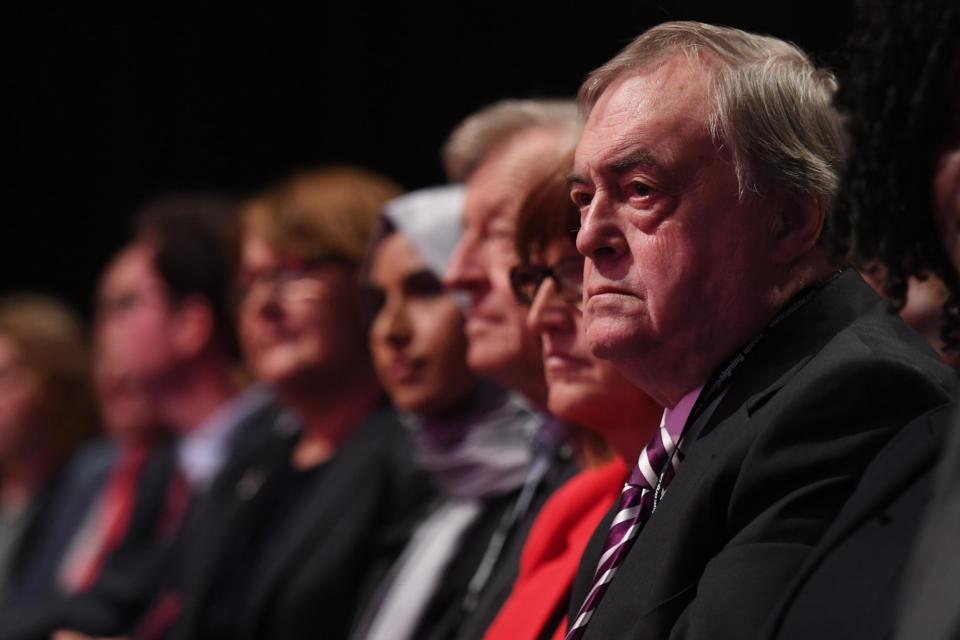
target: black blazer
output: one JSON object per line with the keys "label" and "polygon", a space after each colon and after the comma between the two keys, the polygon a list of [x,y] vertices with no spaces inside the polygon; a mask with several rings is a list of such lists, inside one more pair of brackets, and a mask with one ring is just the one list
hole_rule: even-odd
{"label": "black blazer", "polygon": [[[69,596],[52,597],[35,605],[0,610],[0,640],[47,640],[54,631],[61,628],[71,629],[95,636],[115,636],[129,633],[153,602],[181,548],[183,531],[175,532],[165,540],[157,532],[177,463],[175,443],[169,442],[157,446],[140,476],[131,520],[124,541],[105,561],[97,582],[87,591]],[[278,414],[277,406],[267,397],[244,417],[236,427],[229,445],[230,459],[241,459],[259,447]]]}
{"label": "black blazer", "polygon": [[[699,638],[741,640],[757,636],[780,596],[853,489],[865,467],[892,435],[912,418],[947,401],[953,374],[931,349],[851,270],[830,282],[819,293],[770,332],[735,371],[724,394],[712,401],[687,430],[682,444],[687,456],[663,501],[638,536],[587,627],[585,639],[643,638]],[[589,589],[613,510],[601,524],[587,548],[574,584],[570,616],[574,616]]]}
{"label": "black blazer", "polygon": [[89,591],[67,596],[51,594],[44,599],[31,605],[14,605],[0,610],[0,640],[46,640],[58,627],[80,629],[88,633],[115,633],[126,630],[127,626],[149,599],[169,543],[157,536],[158,518],[162,512],[167,489],[176,465],[174,447],[169,443],[161,443],[154,448],[138,480],[137,491],[130,524],[123,542],[106,560],[97,582]]}
{"label": "black blazer", "polygon": [[[368,567],[385,555],[396,556],[405,544],[417,506],[428,499],[428,484],[413,468],[407,438],[391,409],[384,408],[371,415],[349,438],[302,491],[292,510],[275,527],[250,556],[257,558],[256,578],[244,596],[245,608],[236,612],[238,640],[273,638],[345,638]],[[170,637],[178,640],[199,639],[223,573],[232,570],[223,554],[231,538],[252,526],[276,494],[271,485],[279,477],[277,471],[288,465],[298,437],[279,427],[273,440],[219,478],[203,514],[198,543],[188,552],[179,589],[185,605]]]}
{"label": "black blazer", "polygon": [[857,488],[799,573],[797,579],[788,590],[764,637],[783,639],[821,640],[859,638],[883,639],[893,637],[895,618],[899,605],[901,576],[932,490],[932,477],[942,440],[955,406],[948,404],[912,422],[893,439],[869,466]]}

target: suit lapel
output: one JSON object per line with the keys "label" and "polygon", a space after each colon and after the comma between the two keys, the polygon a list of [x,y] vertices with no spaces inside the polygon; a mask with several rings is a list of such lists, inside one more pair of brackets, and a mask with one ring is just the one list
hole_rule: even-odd
{"label": "suit lapel", "polygon": [[704,411],[688,428],[684,438],[688,443],[704,437],[741,407],[746,407],[748,416],[772,398],[828,341],[872,307],[883,303],[854,270],[847,270],[766,335],[735,371],[720,398],[713,403],[713,411]]}

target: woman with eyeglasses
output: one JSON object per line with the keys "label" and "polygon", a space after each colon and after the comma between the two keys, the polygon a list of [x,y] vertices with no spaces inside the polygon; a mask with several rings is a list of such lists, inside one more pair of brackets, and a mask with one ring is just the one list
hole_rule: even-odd
{"label": "woman with eyeglasses", "polygon": [[529,306],[528,329],[540,334],[548,392],[548,408],[554,415],[586,429],[604,440],[614,455],[611,460],[591,465],[557,491],[544,507],[533,526],[525,544],[519,577],[509,598],[485,636],[485,640],[533,640],[546,637],[564,638],[570,590],[586,544],[601,520],[615,502],[629,473],[626,461],[636,460],[658,426],[662,408],[618,373],[612,363],[593,357],[586,343],[581,312],[584,262],[574,243],[580,215],[570,200],[566,179],[572,167],[570,158],[527,196],[517,226],[516,243],[521,262],[511,270],[511,283],[518,301]]}
{"label": "woman with eyeglasses", "polygon": [[407,517],[427,496],[410,460],[408,439],[378,384],[369,357],[356,284],[360,266],[383,204],[401,192],[391,181],[370,172],[350,167],[327,167],[296,175],[255,198],[241,211],[241,263],[237,296],[239,335],[246,359],[255,377],[271,386],[286,413],[247,457],[224,471],[198,508],[207,539],[187,559],[181,584],[181,613],[169,639],[345,638],[367,574],[378,558],[394,556],[405,542]]}

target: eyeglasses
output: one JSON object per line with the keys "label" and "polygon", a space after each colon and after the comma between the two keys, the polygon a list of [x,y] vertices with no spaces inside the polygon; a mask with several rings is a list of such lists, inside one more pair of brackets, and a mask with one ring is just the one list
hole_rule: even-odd
{"label": "eyeglasses", "polygon": [[346,264],[346,260],[333,256],[325,256],[308,260],[290,259],[273,268],[255,271],[241,272],[234,293],[234,303],[241,306],[259,295],[267,294],[273,298],[286,302],[312,296],[317,282],[317,270],[327,265],[338,264]]}
{"label": "eyeglasses", "polygon": [[580,256],[563,258],[552,266],[525,264],[514,266],[510,271],[510,283],[516,300],[522,305],[531,305],[542,283],[548,278],[552,278],[556,284],[558,295],[565,301],[577,308],[582,308],[584,258]]}

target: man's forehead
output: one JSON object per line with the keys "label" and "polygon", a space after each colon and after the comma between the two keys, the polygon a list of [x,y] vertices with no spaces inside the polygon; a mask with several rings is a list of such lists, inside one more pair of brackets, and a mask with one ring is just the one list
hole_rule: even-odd
{"label": "man's forehead", "polygon": [[465,199],[465,224],[486,224],[496,221],[514,222],[525,195],[557,165],[572,146],[569,134],[546,129],[535,129],[515,136],[494,150],[467,181]]}
{"label": "man's forehead", "polygon": [[121,293],[128,290],[148,283],[159,278],[153,267],[153,250],[147,245],[139,243],[123,248],[108,265],[104,271],[100,284],[99,291],[101,295]]}
{"label": "man's forehead", "polygon": [[680,134],[688,135],[692,132],[709,138],[709,122],[708,77],[705,70],[684,62],[676,65],[665,65],[651,72],[628,75],[612,84],[601,96],[590,115],[574,157],[575,174],[585,170],[588,163],[602,162],[607,168],[616,169],[624,165],[656,165],[668,161]]}

